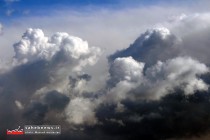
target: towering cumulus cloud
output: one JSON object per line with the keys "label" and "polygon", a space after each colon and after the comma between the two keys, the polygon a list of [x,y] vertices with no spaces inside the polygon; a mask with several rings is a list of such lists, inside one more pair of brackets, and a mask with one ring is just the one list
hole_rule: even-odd
{"label": "towering cumulus cloud", "polygon": [[14,57],[18,64],[20,64],[37,61],[37,60],[41,60],[52,61],[55,65],[65,63],[73,65],[75,70],[79,70],[84,66],[89,64],[91,65],[95,63],[97,56],[98,55],[100,51],[99,49],[94,47],[90,48],[88,47],[88,43],[84,41],[77,37],[71,36],[66,33],[57,33],[53,35],[53,36],[49,38],[45,36],[41,29],[28,29],[24,34],[22,37],[21,41],[15,44],[14,47],[15,53],[15,57]]}
{"label": "towering cumulus cloud", "polygon": [[[57,136],[23,136],[27,139],[80,139],[90,139],[133,140],[137,139],[160,140],[186,139],[197,138],[210,133],[210,95],[209,86],[210,82],[209,63],[206,58],[204,62],[200,56],[187,51],[190,44],[193,42],[191,33],[183,35],[179,33],[178,28],[184,27],[185,22],[176,21],[176,25],[169,28],[162,27],[147,30],[138,37],[129,47],[109,55],[107,67],[107,76],[104,80],[105,85],[101,87],[95,86],[95,90],[90,90],[91,84],[96,82],[94,73],[90,74],[91,68],[95,70],[95,64],[99,58],[101,51],[98,47],[90,47],[87,42],[77,37],[71,36],[67,33],[56,33],[49,37],[45,35],[41,29],[28,29],[23,35],[19,42],[14,44],[14,56],[11,63],[7,69],[1,69],[0,78],[0,131],[3,135],[4,130],[20,126],[38,124],[36,125],[49,124],[58,124],[62,126],[62,134]],[[204,30],[197,27],[195,31],[200,33]],[[205,46],[205,42],[200,41],[200,46]],[[185,17],[188,23],[192,17]],[[205,34],[203,39],[207,39],[209,34]],[[104,73],[99,71],[100,75],[105,75]]]}
{"label": "towering cumulus cloud", "polygon": [[[186,43],[190,40],[186,40],[186,35],[178,37],[172,33],[168,28],[155,28],[155,29],[151,29],[142,34],[127,48],[116,52],[108,57],[110,66],[109,70],[110,76],[107,82],[107,94],[101,97],[102,102],[97,109],[97,113],[98,121],[104,122],[104,126],[98,126],[99,129],[118,139],[136,139],[137,137],[143,139],[168,139],[172,138],[176,139],[183,138],[192,138],[209,132],[209,127],[203,124],[210,123],[203,118],[209,118],[210,112],[206,110],[210,103],[209,101],[209,66],[196,59],[202,60],[198,57],[191,56],[192,53],[187,52]],[[192,114],[198,113],[197,118]],[[203,108],[201,112],[198,110]],[[202,30],[198,30],[200,33]],[[178,28],[176,24],[176,29]]]}
{"label": "towering cumulus cloud", "polygon": [[[109,57],[110,63],[110,82],[107,83],[111,85],[118,83],[118,85],[125,81],[132,81],[132,90],[131,92],[138,92],[135,96],[146,99],[158,99],[174,90],[174,89],[179,88],[183,89],[185,94],[193,94],[197,90],[208,90],[208,85],[204,83],[202,79],[199,78],[199,76],[208,72],[208,67],[204,64],[187,56],[182,56],[180,53],[180,48],[181,42],[166,28],[158,28],[147,31],[143,34],[130,46],[126,49],[117,52]],[[137,64],[142,65],[137,68]],[[127,88],[129,93],[131,89]],[[115,90],[118,86],[114,87]],[[122,86],[125,87],[125,85]]]}
{"label": "towering cumulus cloud", "polygon": [[[87,107],[87,111],[92,110],[91,101],[82,97],[78,97],[71,91],[76,91],[74,84],[70,79],[70,77],[78,77],[76,82],[83,81],[89,81],[91,77],[83,72],[83,68],[95,64],[100,54],[100,49],[95,47],[89,47],[87,42],[77,37],[71,36],[66,33],[57,33],[49,37],[45,36],[41,29],[28,29],[23,35],[21,40],[17,43],[14,44],[15,55],[13,59],[13,63],[7,71],[3,72],[0,77],[0,85],[1,89],[0,96],[0,110],[2,116],[0,120],[1,126],[1,130],[16,127],[17,123],[20,125],[25,124],[45,124],[48,122],[63,124],[67,122],[72,122],[77,124],[83,121],[86,117],[80,116],[85,112],[78,113],[77,109],[83,109],[84,106]],[[78,114],[82,119],[77,118]],[[68,106],[67,111],[64,110]],[[87,113],[83,114],[87,116]]]}
{"label": "towering cumulus cloud", "polygon": [[163,28],[157,28],[148,30],[144,33],[140,35],[141,36],[137,38],[134,43],[129,46],[128,48],[117,52],[109,57],[110,60],[112,60],[118,57],[122,57],[131,56],[136,60],[138,60],[146,63],[146,65],[151,65],[155,64],[158,60],[162,60],[160,61],[166,60],[170,57],[171,57],[175,56],[178,51],[178,48],[174,46],[177,44],[178,40],[167,28],[161,27]]}

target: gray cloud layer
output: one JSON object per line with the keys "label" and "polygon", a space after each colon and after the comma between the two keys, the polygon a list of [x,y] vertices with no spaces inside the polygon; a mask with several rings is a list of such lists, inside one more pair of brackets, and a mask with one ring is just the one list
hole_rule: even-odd
{"label": "gray cloud layer", "polygon": [[0,36],[3,32],[3,26],[0,22]]}

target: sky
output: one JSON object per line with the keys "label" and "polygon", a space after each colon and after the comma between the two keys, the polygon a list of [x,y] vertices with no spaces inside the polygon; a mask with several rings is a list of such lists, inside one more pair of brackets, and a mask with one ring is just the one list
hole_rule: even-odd
{"label": "sky", "polygon": [[37,0],[38,1],[30,0],[1,0],[0,3],[1,8],[0,15],[5,18],[19,17],[24,16],[35,15],[39,14],[40,15],[49,15],[49,11],[53,11],[55,8],[60,10],[64,8],[69,9],[73,9],[77,11],[77,10],[81,12],[86,7],[108,8],[114,9],[118,9],[131,7],[138,6],[145,6],[156,5],[161,3],[170,4],[176,4],[180,5],[183,4],[190,5],[195,1],[196,3],[196,0],[192,0],[192,1],[188,0],[184,1],[184,2],[172,0],[167,1],[165,0],[152,0],[148,1],[144,0],[134,0],[130,1],[124,0],[102,0],[104,1],[96,0],[43,0],[45,1]]}
{"label": "sky", "polygon": [[206,0],[87,0],[0,0],[0,137],[6,138],[6,129],[11,129],[26,125],[61,125],[62,134],[57,136],[46,135],[42,137],[26,135],[20,136],[20,139],[60,139],[76,139],[80,140],[87,139],[98,139],[123,140],[138,139],[165,140],[204,140],[209,139],[210,133],[210,60],[210,43],[209,39],[210,31],[210,2]]}
{"label": "sky", "polygon": [[[115,7],[122,6],[122,1],[116,0],[115,1],[109,0],[102,1],[94,0],[89,0],[85,1],[81,0],[47,0],[43,1],[37,0],[38,1],[30,0],[10,0],[2,0],[1,3],[1,13],[2,17],[5,13],[7,16],[7,10],[12,10],[17,11],[13,13],[13,16],[22,16],[25,14],[24,11],[30,11],[30,14],[38,14],[40,10],[46,14],[47,14],[46,11],[49,10],[53,10],[54,7],[58,8],[62,8],[67,7],[70,9],[77,8],[82,8],[88,6],[92,6],[107,7],[112,6],[110,7]],[[142,1],[141,4],[148,4],[148,2],[146,2]],[[11,13],[10,17],[12,15]],[[137,3],[139,2],[134,2]]]}

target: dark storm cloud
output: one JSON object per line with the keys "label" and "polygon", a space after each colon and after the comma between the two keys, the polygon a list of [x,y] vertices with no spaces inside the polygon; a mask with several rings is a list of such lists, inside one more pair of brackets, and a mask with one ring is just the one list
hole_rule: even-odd
{"label": "dark storm cloud", "polygon": [[25,118],[28,120],[29,120],[30,123],[37,124],[43,124],[43,120],[45,116],[47,111],[48,111],[47,105],[43,104],[39,102],[34,102],[32,103],[31,103],[24,113],[23,116]]}
{"label": "dark storm cloud", "polygon": [[[184,95],[182,91],[177,90],[177,91],[166,96],[158,101],[148,101],[140,100],[136,101],[126,100],[122,101],[122,103],[126,108],[124,112],[115,112],[115,105],[102,105],[98,108],[97,115],[98,119],[104,124],[102,126],[98,126],[98,130],[102,131],[108,135],[116,137],[120,137],[120,139],[150,139],[159,140],[171,138],[178,138],[198,136],[208,133],[209,129],[210,121],[209,122],[210,113],[209,109],[210,105],[210,92],[197,92],[192,95]],[[111,120],[117,120],[115,121],[109,121]]]}
{"label": "dark storm cloud", "polygon": [[68,103],[70,99],[66,96],[62,94],[55,90],[53,91],[51,91],[47,93],[46,94],[44,98],[44,103],[47,104],[50,109],[57,109],[61,110],[59,109],[64,109],[65,107]]}
{"label": "dark storm cloud", "polygon": [[43,124],[44,122],[45,117],[48,117],[47,114],[50,110],[51,111],[55,110],[54,115],[58,114],[56,112],[56,111],[60,112],[60,111],[64,110],[64,109],[70,100],[68,97],[59,92],[55,90],[54,90],[45,94],[43,100],[33,101],[28,105],[30,107],[27,107],[24,111],[23,116],[27,121],[28,123],[39,124]]}
{"label": "dark storm cloud", "polygon": [[[35,91],[48,83],[49,83],[50,75],[48,72],[50,71],[45,61],[38,61],[36,62],[24,65],[18,66],[8,72],[5,73],[0,75],[0,85],[1,89],[0,94],[0,112],[1,120],[0,118],[1,128],[1,134],[5,135],[5,130],[11,128],[15,128],[19,125],[22,125],[21,126],[26,123],[22,117],[23,110],[19,110],[18,106],[14,103],[17,102],[22,103],[24,104],[20,106],[26,106],[29,104],[31,97]],[[34,114],[35,116],[32,118],[36,120],[41,114],[39,116],[39,112],[37,112],[38,116]],[[31,113],[29,112],[28,116]],[[37,111],[39,111],[38,107]]]}
{"label": "dark storm cloud", "polygon": [[91,76],[87,74],[84,74],[80,75],[75,76],[77,77],[69,76],[69,81],[72,88],[74,88],[76,86],[77,82],[79,82],[81,80],[90,81],[91,80]]}
{"label": "dark storm cloud", "polygon": [[91,76],[87,74],[82,74],[84,75],[79,75],[78,77],[79,79],[83,79],[87,81],[90,81],[91,80]]}

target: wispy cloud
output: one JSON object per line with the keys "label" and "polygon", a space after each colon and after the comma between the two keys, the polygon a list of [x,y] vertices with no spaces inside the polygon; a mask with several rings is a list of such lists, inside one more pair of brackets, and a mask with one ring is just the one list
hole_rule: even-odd
{"label": "wispy cloud", "polygon": [[8,16],[10,16],[16,11],[14,9],[8,9],[6,12],[7,17]]}
{"label": "wispy cloud", "polygon": [[0,22],[0,35],[4,34],[3,33],[3,26]]}

